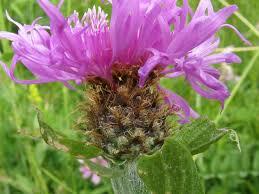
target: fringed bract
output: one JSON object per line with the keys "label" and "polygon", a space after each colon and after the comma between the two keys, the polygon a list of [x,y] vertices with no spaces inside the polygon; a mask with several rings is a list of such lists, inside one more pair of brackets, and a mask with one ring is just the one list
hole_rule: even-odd
{"label": "fringed bract", "polygon": [[86,102],[80,106],[83,113],[84,113],[79,122],[81,129],[85,130],[88,135],[90,142],[103,149],[106,153],[114,158],[123,160],[126,159],[131,159],[137,156],[141,153],[149,153],[153,150],[160,148],[163,143],[165,138],[169,135],[169,128],[166,122],[166,119],[170,114],[167,106],[163,104],[161,95],[156,87],[159,76],[159,70],[153,72],[144,88],[140,88],[138,85],[138,79],[137,68],[117,70],[113,71],[113,87],[105,81],[98,79],[94,79],[90,80],[91,86],[86,93]]}

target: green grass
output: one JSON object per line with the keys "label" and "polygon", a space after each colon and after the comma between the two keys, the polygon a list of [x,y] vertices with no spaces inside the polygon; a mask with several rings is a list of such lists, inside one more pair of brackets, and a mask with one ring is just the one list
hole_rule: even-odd
{"label": "green grass", "polygon": [[[29,87],[13,84],[0,69],[0,194],[42,194],[70,193],[77,194],[84,193],[91,194],[112,193],[109,180],[104,179],[102,184],[97,187],[82,179],[78,169],[78,162],[68,155],[51,149],[39,138],[28,137],[32,134],[38,136],[39,131],[36,119],[36,112],[34,107],[39,107],[45,114],[46,120],[54,127],[65,133],[69,133],[70,128],[76,118],[75,112],[77,103],[82,98],[81,94],[67,89],[60,84],[49,84]],[[232,91],[232,96],[227,102],[225,110],[219,115],[220,107],[218,103],[202,99],[196,95],[187,84],[182,85],[182,80],[170,81],[164,79],[163,84],[187,98],[199,113],[217,121],[219,127],[228,127],[236,130],[240,136],[242,152],[240,153],[234,146],[230,144],[227,138],[221,141],[204,154],[197,156],[197,164],[206,182],[207,194],[259,194],[259,188],[259,113],[259,63],[258,54],[259,36],[258,27],[259,21],[258,10],[259,4],[258,0],[241,1],[237,0],[228,1],[237,4],[240,9],[239,13],[229,21],[238,27],[241,32],[253,43],[254,49],[237,49],[243,61],[242,64],[233,66],[235,73],[242,77],[238,83],[227,83]],[[3,11],[7,9],[11,16],[22,23],[30,23],[34,18],[44,14],[33,0],[15,0],[11,2],[7,0],[0,0],[0,30],[16,31],[16,27],[6,21]],[[237,48],[247,47],[229,30],[225,29],[220,33],[222,41],[222,48],[231,45]],[[98,1],[79,1],[74,5],[72,0],[66,0],[62,10],[67,15],[76,8],[81,13]],[[12,57],[9,43],[1,40],[1,59],[8,61]],[[18,68],[17,75],[22,77],[27,75],[23,68]],[[222,7],[223,0],[212,0],[217,8]],[[105,8],[108,12],[111,8]],[[191,2],[198,3],[197,0]]]}

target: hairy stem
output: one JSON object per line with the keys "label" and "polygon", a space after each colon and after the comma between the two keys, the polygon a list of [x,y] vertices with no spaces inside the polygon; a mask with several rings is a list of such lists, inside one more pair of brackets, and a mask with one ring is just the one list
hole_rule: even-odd
{"label": "hairy stem", "polygon": [[124,173],[119,177],[114,178],[113,177],[111,181],[112,183],[113,189],[115,194],[150,194],[150,193],[146,188],[144,184],[138,175],[137,171],[136,162],[130,162],[125,165]]}

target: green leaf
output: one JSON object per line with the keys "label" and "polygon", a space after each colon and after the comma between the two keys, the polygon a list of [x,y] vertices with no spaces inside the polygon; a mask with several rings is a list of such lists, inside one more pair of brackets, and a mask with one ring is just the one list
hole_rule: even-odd
{"label": "green leaf", "polygon": [[89,159],[100,155],[102,151],[98,148],[92,145],[87,144],[83,142],[77,141],[71,139],[65,138],[59,138],[59,141],[60,143],[68,148],[70,148],[69,151],[71,154],[77,156],[78,158]]}
{"label": "green leaf", "polygon": [[170,193],[175,194],[204,194],[203,187],[190,151],[183,145],[172,138],[169,138],[163,146],[161,150],[150,156],[146,155],[141,157],[138,162],[138,172],[143,181],[146,185],[153,193],[160,194]]}
{"label": "green leaf", "polygon": [[85,159],[90,159],[101,155],[102,151],[98,148],[92,145],[89,145],[82,141],[79,141],[71,139],[60,133],[51,128],[48,124],[43,121],[42,115],[40,111],[38,111],[38,120],[42,137],[46,143],[54,147],[59,150],[66,152],[67,152],[78,158]]}
{"label": "green leaf", "polygon": [[209,146],[217,141],[225,135],[230,132],[229,130],[225,129],[216,129],[216,125],[212,122],[207,119],[203,118],[195,120],[191,123],[182,126],[173,136],[174,139],[187,147],[193,155],[203,152],[209,148]]}
{"label": "green leaf", "polygon": [[89,160],[86,160],[85,162],[90,169],[98,174],[98,175],[110,178],[116,177],[120,176],[123,172],[122,170],[115,167],[114,168],[110,168],[102,166],[93,162]]}

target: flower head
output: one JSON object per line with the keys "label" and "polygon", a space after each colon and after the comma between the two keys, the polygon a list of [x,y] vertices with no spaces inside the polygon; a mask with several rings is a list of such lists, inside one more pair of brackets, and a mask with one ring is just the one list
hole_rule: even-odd
{"label": "flower head", "polygon": [[[81,19],[76,11],[69,17],[64,17],[60,10],[63,0],[56,6],[48,0],[36,0],[50,20],[50,26],[38,25],[38,18],[30,25],[22,25],[14,21],[8,16],[8,19],[19,27],[18,33],[0,32],[0,38],[12,41],[14,56],[10,68],[2,62],[0,63],[6,72],[13,81],[23,84],[32,84],[52,82],[61,82],[70,87],[69,82],[73,81],[78,84],[87,83],[91,85],[90,95],[87,107],[82,109],[88,114],[86,123],[90,126],[93,142],[102,147],[109,153],[120,155],[134,154],[139,152],[146,152],[161,144],[168,135],[168,128],[165,124],[165,119],[169,114],[178,116],[181,123],[189,122],[191,118],[197,118],[198,114],[193,111],[186,101],[176,94],[161,87],[158,82],[161,77],[173,78],[184,76],[193,89],[203,97],[221,102],[222,108],[229,93],[227,87],[219,80],[220,72],[212,66],[218,63],[240,63],[240,58],[232,52],[216,53],[220,40],[217,36],[217,32],[224,27],[231,29],[246,43],[250,44],[235,27],[226,23],[227,19],[237,10],[237,6],[232,5],[215,12],[209,0],[201,0],[197,9],[194,13],[186,0],[179,6],[176,0],[108,0],[112,7],[111,21],[107,20],[107,15],[100,7],[89,9]],[[34,80],[19,80],[14,75],[14,71],[19,61],[37,78]],[[114,136],[118,138],[115,146],[113,140]],[[132,147],[132,142],[137,144]]]}
{"label": "flower head", "polygon": [[[98,6],[88,10],[80,20],[77,11],[66,19],[60,11],[62,0],[57,7],[48,0],[38,0],[39,4],[50,19],[50,27],[42,26],[37,24],[38,20],[34,21],[31,25],[22,25],[14,21],[8,16],[9,20],[15,23],[19,28],[18,34],[6,32],[0,32],[0,37],[11,40],[15,54],[10,69],[1,62],[9,76],[18,83],[29,84],[52,82],[58,81],[66,84],[72,80],[79,83],[92,77],[99,77],[112,82],[112,70],[115,66],[121,68],[134,65],[139,65],[139,84],[143,86],[151,71],[159,67],[163,69],[163,75],[172,78],[183,75],[195,90],[204,97],[218,100],[223,104],[229,93],[226,87],[218,80],[219,72],[210,65],[222,62],[233,63],[239,63],[240,59],[233,53],[212,54],[219,45],[219,40],[216,36],[216,32],[223,27],[228,27],[233,29],[240,35],[234,27],[225,23],[228,17],[238,8],[234,5],[227,7],[215,12],[209,0],[202,0],[194,14],[190,9],[187,0],[183,0],[183,5],[178,7],[175,0],[136,0],[132,1],[118,0],[109,1],[112,5],[112,17],[109,25],[106,14]],[[13,74],[18,61],[24,64],[35,76],[37,80],[18,80]],[[187,21],[188,15],[192,16],[190,22]],[[174,31],[170,30],[173,25]]]}

